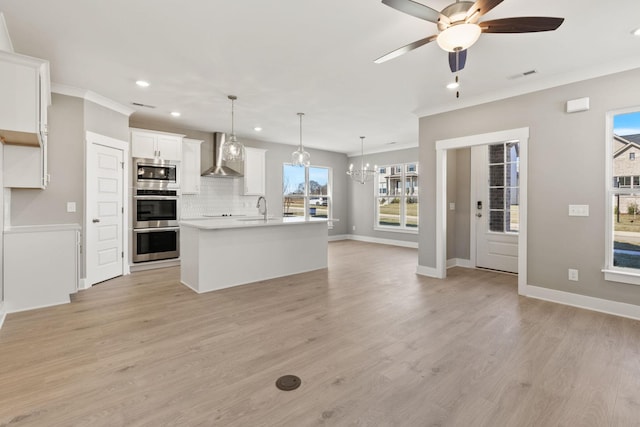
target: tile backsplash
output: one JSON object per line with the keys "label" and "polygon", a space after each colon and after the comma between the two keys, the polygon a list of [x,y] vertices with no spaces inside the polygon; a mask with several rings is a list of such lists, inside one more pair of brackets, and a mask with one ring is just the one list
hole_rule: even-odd
{"label": "tile backsplash", "polygon": [[181,196],[181,217],[184,219],[201,217],[205,215],[220,215],[224,214],[243,215],[258,215],[258,211],[256,207],[257,196],[247,196],[241,195],[244,187],[244,178],[222,178],[200,177],[200,194],[188,195]]}

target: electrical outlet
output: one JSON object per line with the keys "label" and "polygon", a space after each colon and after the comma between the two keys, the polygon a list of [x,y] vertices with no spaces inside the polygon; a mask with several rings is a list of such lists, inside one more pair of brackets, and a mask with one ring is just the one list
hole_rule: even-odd
{"label": "electrical outlet", "polygon": [[589,215],[589,205],[569,205],[569,216],[579,216],[588,217]]}
{"label": "electrical outlet", "polygon": [[352,231],[356,231],[356,226],[354,226],[356,225],[352,226]]}
{"label": "electrical outlet", "polygon": [[579,279],[578,270],[576,269],[569,269],[568,272],[568,280],[573,281],[578,281]]}

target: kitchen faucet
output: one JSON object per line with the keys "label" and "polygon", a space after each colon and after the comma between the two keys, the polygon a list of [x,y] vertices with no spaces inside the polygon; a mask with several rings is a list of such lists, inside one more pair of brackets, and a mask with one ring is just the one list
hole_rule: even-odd
{"label": "kitchen faucet", "polygon": [[[265,197],[263,196],[259,196],[258,198],[256,207],[258,208],[260,214],[264,215],[264,220],[267,221],[267,202]],[[263,203],[260,202],[262,201]]]}

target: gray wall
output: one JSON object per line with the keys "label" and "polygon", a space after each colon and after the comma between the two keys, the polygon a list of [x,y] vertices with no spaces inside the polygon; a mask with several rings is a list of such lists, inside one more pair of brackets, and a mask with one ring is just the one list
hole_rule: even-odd
{"label": "gray wall", "polygon": [[[349,204],[348,213],[348,225],[345,232],[355,235],[379,239],[384,239],[408,242],[418,242],[418,234],[374,230],[374,215],[376,207],[374,182],[362,184],[354,182],[345,174],[349,164],[360,165],[361,156],[354,157],[350,157],[339,174],[343,176],[347,183]],[[374,165],[391,165],[401,163],[416,162],[418,158],[418,147],[381,153],[365,154],[365,162]],[[418,173],[422,174],[423,166],[420,162]],[[423,200],[419,199],[421,212]],[[421,176],[420,185],[424,182]],[[419,220],[422,221],[422,215]]]}
{"label": "gray wall", "polygon": [[91,102],[85,100],[84,105],[84,125],[85,131],[88,131],[123,141],[128,142],[130,138],[129,133],[129,117],[125,115]]}
{"label": "gray wall", "polygon": [[[312,165],[333,168],[333,217],[340,220],[334,223],[334,228],[329,231],[329,235],[339,235],[346,234],[348,205],[347,199],[346,176],[343,171],[348,167],[347,158],[344,154],[304,147],[310,153]],[[268,201],[269,213],[278,216],[282,216],[282,169],[283,163],[290,163],[291,155],[296,146],[243,138],[241,140],[246,146],[266,149],[266,197]],[[212,133],[186,129],[170,122],[161,122],[139,117],[134,114],[129,121],[131,127],[183,134],[190,138],[204,140],[201,149],[201,164],[202,172],[213,165],[213,138]]]}
{"label": "gray wall", "polygon": [[[32,189],[11,189],[11,225],[35,225],[52,224],[83,223],[84,197],[84,99],[72,97],[53,93],[52,98],[52,104],[49,109],[48,168],[51,180],[46,190]],[[77,211],[73,213],[66,213],[66,202],[76,202]]]}
{"label": "gray wall", "polygon": [[[528,220],[528,284],[632,304],[640,304],[640,287],[605,281],[601,272],[604,265],[605,249],[605,116],[607,111],[640,105],[640,95],[636,89],[640,76],[640,69],[580,82],[477,106],[421,118],[419,123],[421,182],[420,191],[421,205],[426,207],[420,211],[419,266],[435,267],[435,205],[436,183],[435,171],[436,159],[435,144],[437,140],[523,127],[530,127],[529,151]],[[590,96],[591,110],[567,115],[564,111],[566,100]],[[579,218],[567,216],[568,204],[589,204],[591,216]],[[580,282],[568,282],[567,268],[580,269]],[[462,248],[462,232],[457,232],[455,237]]]}

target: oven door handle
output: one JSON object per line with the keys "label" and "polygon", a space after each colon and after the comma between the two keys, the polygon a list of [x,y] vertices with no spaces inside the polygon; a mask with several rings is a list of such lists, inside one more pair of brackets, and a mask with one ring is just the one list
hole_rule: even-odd
{"label": "oven door handle", "polygon": [[149,233],[161,231],[171,231],[178,232],[180,229],[180,227],[160,227],[158,228],[154,228],[134,229],[135,234],[136,233]]}
{"label": "oven door handle", "polygon": [[141,196],[133,195],[134,199],[147,200],[178,200],[180,196]]}

